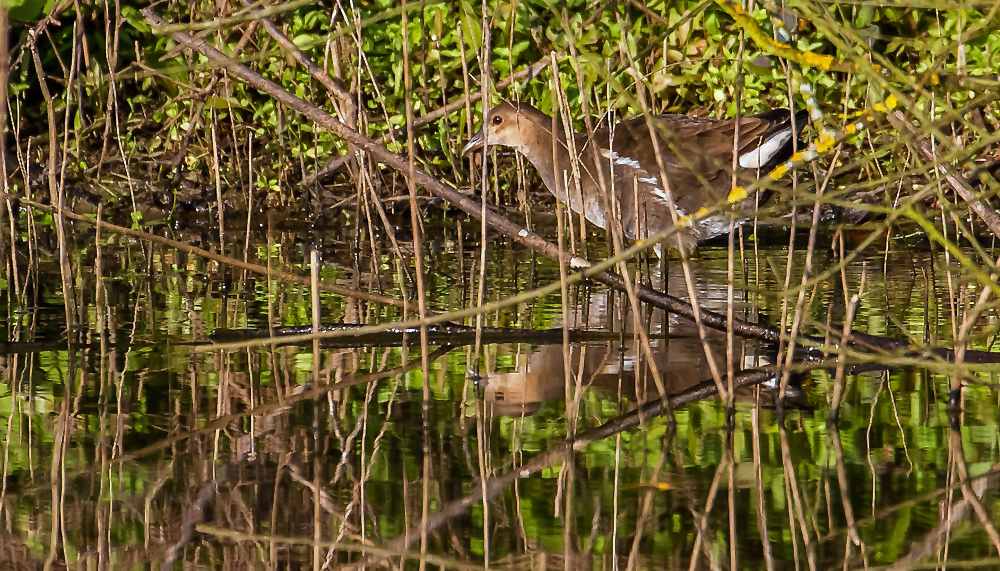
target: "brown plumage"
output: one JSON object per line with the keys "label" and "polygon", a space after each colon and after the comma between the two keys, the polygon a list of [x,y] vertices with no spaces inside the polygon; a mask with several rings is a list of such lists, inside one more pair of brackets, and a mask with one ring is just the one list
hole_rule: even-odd
{"label": "brown plumage", "polygon": [[[463,152],[498,144],[518,150],[535,166],[548,189],[560,200],[601,228],[608,228],[608,221],[618,221],[625,237],[633,241],[674,227],[668,204],[671,196],[678,216],[693,215],[704,207],[724,205],[730,191],[736,121],[731,119],[720,120],[673,114],[652,117],[653,133],[643,116],[594,131],[593,140],[585,133],[573,133],[571,140],[558,123],[555,127],[551,117],[524,103],[514,104],[503,102],[488,113],[482,129],[474,135]],[[794,128],[788,110],[780,109],[740,119],[736,154],[738,183],[746,186],[791,156],[792,140],[805,125],[808,115],[804,110],[795,115]],[[720,212],[678,230],[671,236],[670,246],[690,250],[700,241],[728,232],[733,215],[739,224],[746,219],[737,211],[753,206],[753,197],[736,204],[737,212]],[[580,172],[580,186],[575,185],[573,171]],[[661,183],[661,165],[670,186]],[[576,162],[571,160],[571,149],[575,149]]]}

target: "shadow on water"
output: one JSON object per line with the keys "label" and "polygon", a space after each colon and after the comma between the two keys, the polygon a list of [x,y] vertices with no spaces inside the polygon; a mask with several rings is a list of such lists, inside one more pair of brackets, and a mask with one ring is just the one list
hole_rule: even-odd
{"label": "shadow on water", "polygon": [[[297,568],[319,558],[335,568],[381,568],[387,561],[465,569],[830,568],[927,561],[947,542],[949,557],[974,560],[992,557],[999,411],[990,370],[962,372],[969,388],[961,417],[949,416],[946,396],[951,375],[941,369],[909,366],[846,376],[844,405],[837,425],[827,424],[828,397],[836,372],[828,366],[795,374],[782,412],[775,409],[777,347],[737,339],[728,353],[725,333],[709,332],[704,341],[693,324],[655,311],[633,311],[623,296],[588,282],[542,297],[484,315],[484,331],[447,329],[422,356],[418,333],[319,345],[258,343],[225,351],[211,344],[213,333],[311,327],[310,287],[265,278],[159,246],[120,240],[81,229],[71,256],[81,325],[67,332],[54,254],[40,247],[4,291],[9,342],[2,356],[4,455],[0,565],[39,569],[66,550],[97,566],[188,565],[197,568]],[[865,266],[868,293],[855,318],[855,328],[874,334],[947,341],[952,334],[948,292],[969,283],[941,254],[897,251],[854,261],[838,277],[812,285],[804,329],[823,336],[823,324],[843,322],[847,291],[856,292]],[[477,304],[479,265],[478,226],[440,214],[426,259],[428,300],[433,311],[459,310]],[[410,300],[412,268],[400,267],[381,240],[367,252],[354,247],[348,231],[326,236],[321,252],[323,281]],[[786,257],[784,249],[762,249],[736,262],[736,314],[743,319],[779,320],[784,277],[767,262]],[[492,238],[485,273],[487,302],[559,281],[558,266]],[[248,237],[253,258],[307,275],[309,229],[262,229]],[[323,323],[369,324],[397,321],[416,312],[325,293],[320,298]],[[709,245],[694,262],[694,289],[705,307],[726,311],[727,252]],[[731,369],[757,368],[730,413],[714,393],[713,368],[724,378]],[[669,292],[687,297],[680,266],[667,269]],[[663,283],[657,269],[639,265],[641,279]],[[671,415],[660,395],[671,396]]]}

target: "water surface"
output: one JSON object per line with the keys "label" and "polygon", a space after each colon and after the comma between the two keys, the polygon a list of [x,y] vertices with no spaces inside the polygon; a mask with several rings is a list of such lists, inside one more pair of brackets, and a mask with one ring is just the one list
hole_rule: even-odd
{"label": "water surface", "polygon": [[[74,225],[67,258],[78,320],[68,331],[57,250],[23,243],[6,276],[7,337],[0,402],[4,438],[0,564],[15,568],[157,567],[165,561],[196,569],[418,567],[537,569],[828,569],[950,560],[984,565],[998,556],[992,541],[1000,408],[993,392],[996,367],[966,371],[962,413],[948,418],[950,372],[942,368],[907,367],[845,376],[844,407],[837,425],[826,422],[834,371],[817,370],[793,375],[791,397],[780,414],[767,386],[740,391],[730,423],[719,398],[697,400],[661,416],[642,414],[644,404],[713,380],[710,363],[726,374],[726,337],[715,332],[703,340],[694,324],[644,308],[634,312],[625,297],[588,282],[481,316],[486,327],[604,332],[585,342],[463,344],[421,352],[418,335],[383,346],[270,345],[221,350],[210,346],[213,330],[309,325],[313,314],[310,287],[265,277],[172,249]],[[845,318],[850,297],[865,283],[853,326],[863,332],[947,347],[980,290],[952,259],[907,240],[888,241],[839,268],[824,234],[812,264],[830,275],[807,285],[801,331],[819,335]],[[417,315],[415,268],[399,262],[383,236],[376,247],[324,229],[280,229],[263,225],[227,254],[308,276],[311,245],[319,246],[322,281],[407,300],[406,308],[380,305],[322,292],[319,313],[323,323],[384,323]],[[558,266],[491,235],[482,271],[478,223],[438,214],[424,244],[428,310],[443,312],[474,306],[481,292],[487,303],[559,281]],[[787,238],[770,244],[746,242],[735,263],[735,315],[748,320],[781,321]],[[701,248],[692,263],[693,288],[704,307],[726,311],[728,256],[724,242]],[[735,369],[775,362],[775,349],[740,340],[733,349]],[[974,348],[992,348],[997,314],[990,308],[974,329]],[[677,257],[666,268],[669,292],[689,297]],[[638,278],[662,285],[661,268],[641,262]],[[588,244],[592,258],[607,255],[599,239]],[[185,237],[191,243],[210,248],[212,237]],[[411,238],[401,233],[397,242],[412,254]],[[803,268],[805,252],[794,252],[794,268]]]}

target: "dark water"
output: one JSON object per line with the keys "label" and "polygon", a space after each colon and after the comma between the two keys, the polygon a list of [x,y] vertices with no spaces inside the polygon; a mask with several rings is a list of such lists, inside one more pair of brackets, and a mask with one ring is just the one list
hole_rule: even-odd
{"label": "dark water", "polygon": [[[430,346],[423,360],[418,336],[381,347],[254,346],[219,350],[208,343],[213,330],[311,324],[311,288],[253,274],[166,247],[93,231],[82,225],[72,227],[67,261],[79,318],[68,333],[58,259],[48,240],[20,244],[5,275],[8,351],[1,359],[0,422],[4,436],[0,526],[0,568],[149,568],[174,560],[174,568],[246,568],[785,569],[998,565],[996,471],[1000,453],[995,366],[964,370],[963,412],[949,417],[948,394],[953,370],[944,365],[901,367],[849,376],[837,427],[826,422],[834,370],[796,373],[782,416],[774,407],[775,393],[766,386],[739,391],[731,422],[717,397],[690,402],[665,415],[644,414],[641,404],[713,381],[706,345],[720,374],[727,372],[725,336],[711,333],[704,343],[692,324],[644,309],[632,312],[626,298],[590,282],[484,314],[485,327],[605,331],[584,343]],[[801,331],[822,336],[827,324],[840,324],[865,275],[854,328],[873,334],[948,347],[979,293],[974,277],[946,256],[904,239],[881,242],[841,268],[826,235],[812,262],[823,278],[807,285]],[[247,260],[309,276],[307,244],[319,244],[323,281],[401,299],[410,294],[405,316],[417,314],[413,268],[399,263],[383,239],[377,248],[323,231],[263,229],[251,234]],[[428,308],[436,312],[475,306],[480,284],[478,223],[444,218],[430,230],[425,254]],[[780,321],[787,252],[781,240],[737,255],[735,314],[750,320]],[[558,267],[500,239],[489,239],[483,296],[488,303],[559,281]],[[727,300],[727,250],[710,244],[692,262],[693,288],[703,305],[723,311]],[[404,310],[322,293],[322,322],[383,323],[404,318]],[[774,349],[741,340],[735,345],[735,368],[775,362]],[[996,309],[989,304],[972,329],[972,347],[989,350],[996,335]],[[678,258],[667,267],[669,291],[688,298]],[[661,284],[659,268],[639,264],[641,279]],[[798,284],[805,253],[795,252],[791,284]],[[187,236],[185,240],[208,248],[212,239]],[[408,236],[398,236],[402,250],[413,252]],[[227,253],[243,260],[242,244]],[[798,294],[790,295],[789,323]]]}

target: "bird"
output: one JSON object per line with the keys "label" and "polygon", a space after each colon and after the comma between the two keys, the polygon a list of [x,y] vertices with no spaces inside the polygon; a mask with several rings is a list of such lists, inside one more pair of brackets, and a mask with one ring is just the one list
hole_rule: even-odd
{"label": "bird", "polygon": [[[782,108],[738,119],[715,119],[682,114],[651,115],[649,124],[643,116],[594,130],[593,135],[573,132],[568,136],[561,123],[529,104],[503,101],[485,115],[482,128],[471,137],[462,154],[497,145],[516,149],[534,165],[547,189],[560,201],[598,227],[607,230],[611,221],[617,222],[627,240],[641,239],[674,228],[666,244],[690,254],[699,242],[729,232],[731,222],[744,223],[755,200],[753,196],[731,196],[734,159],[738,186],[749,185],[792,157],[793,144],[810,117],[806,109],[794,113]],[[713,208],[728,203],[734,201],[735,211]],[[676,225],[669,207],[672,200],[679,221]],[[665,255],[659,243],[654,248],[659,257]],[[574,172],[579,172],[579,184],[575,183]]]}

